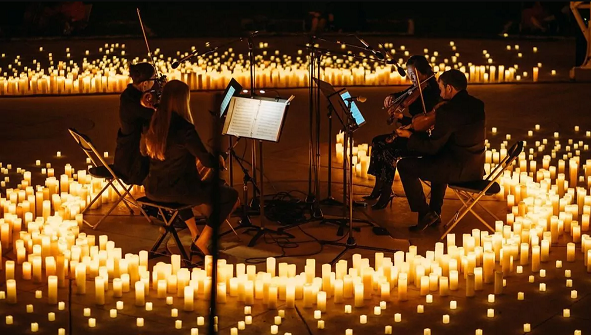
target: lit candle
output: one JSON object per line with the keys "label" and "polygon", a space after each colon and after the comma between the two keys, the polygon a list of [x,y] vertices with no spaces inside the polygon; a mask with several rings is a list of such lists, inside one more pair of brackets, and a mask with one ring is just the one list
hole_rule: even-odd
{"label": "lit candle", "polygon": [[367,322],[367,315],[360,315],[360,323],[362,324],[366,324]]}
{"label": "lit candle", "polygon": [[58,304],[58,280],[57,276],[49,276],[48,279],[48,303],[54,305]]}
{"label": "lit candle", "polygon": [[135,284],[135,305],[138,306],[144,306],[145,304],[145,286],[143,282],[138,280]]}
{"label": "lit candle", "polygon": [[444,324],[449,324],[450,320],[450,316],[446,314],[447,315],[443,315],[443,320],[442,320]]}
{"label": "lit candle", "polygon": [[117,316],[117,309],[110,309],[110,317],[112,318],[116,318]]}
{"label": "lit candle", "polygon": [[575,260],[575,247],[576,247],[575,243],[570,242],[568,243],[567,244],[567,262],[574,262]]}
{"label": "lit candle", "polygon": [[31,323],[31,332],[37,332],[39,329],[38,323],[34,322],[35,323]]}
{"label": "lit candle", "polygon": [[185,286],[187,287],[184,287],[184,310],[187,311],[193,311],[194,309],[194,291],[193,287],[189,286]]}
{"label": "lit candle", "polygon": [[143,327],[144,325],[144,318],[137,318],[136,321],[136,326],[139,327]]}
{"label": "lit candle", "polygon": [[422,305],[417,305],[417,313],[421,314],[424,313],[424,306]]}
{"label": "lit candle", "polygon": [[14,279],[10,279],[6,281],[7,294],[6,298],[6,302],[9,304],[15,304],[17,303],[17,299],[16,282]]}
{"label": "lit candle", "polygon": [[529,333],[531,330],[531,325],[529,323],[525,323],[523,326],[523,330],[525,333]]}
{"label": "lit candle", "polygon": [[494,309],[489,309],[491,308],[487,309],[487,317],[489,318],[493,318],[494,316]]}

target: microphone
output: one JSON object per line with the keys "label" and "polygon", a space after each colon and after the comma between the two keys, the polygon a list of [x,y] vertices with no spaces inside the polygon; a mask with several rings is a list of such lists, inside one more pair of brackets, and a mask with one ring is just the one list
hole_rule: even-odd
{"label": "microphone", "polygon": [[360,38],[356,36],[357,39],[363,44],[365,48],[371,52],[378,58],[381,60],[385,59],[384,55],[379,51],[374,50],[367,42]]}
{"label": "microphone", "polygon": [[348,102],[356,101],[362,103],[366,102],[367,98],[362,96],[353,96],[355,97],[350,97],[345,99],[345,101],[350,101]]}
{"label": "microphone", "polygon": [[179,67],[181,63],[195,56],[196,52],[194,52],[182,58],[178,61],[174,61],[171,66],[173,70]]}

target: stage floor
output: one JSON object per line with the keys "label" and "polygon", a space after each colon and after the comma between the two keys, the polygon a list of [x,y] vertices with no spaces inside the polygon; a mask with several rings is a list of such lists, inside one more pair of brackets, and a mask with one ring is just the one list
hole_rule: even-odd
{"label": "stage floor", "polygon": [[[493,285],[486,285],[473,299],[465,298],[463,287],[442,299],[437,294],[433,304],[426,304],[416,289],[410,289],[408,302],[390,304],[381,316],[373,316],[373,307],[379,304],[378,296],[350,315],[343,313],[344,305],[328,304],[328,313],[323,316],[327,329],[318,331],[312,309],[288,310],[279,329],[280,334],[287,332],[294,334],[344,333],[348,327],[356,333],[384,333],[384,325],[393,325],[394,334],[421,334],[424,328],[431,328],[433,334],[474,334],[476,329],[483,329],[485,334],[521,334],[525,323],[531,323],[532,334],[573,334],[574,330],[591,331],[589,317],[591,282],[579,258],[576,263],[566,263],[566,241],[560,241],[561,246],[552,248],[551,261],[542,265],[547,271],[547,279],[536,274],[534,284],[528,282],[529,268],[525,266],[524,273],[509,275],[504,293],[493,303],[486,302]],[[42,182],[44,177],[34,161],[50,162],[60,175],[66,162],[78,169],[85,168],[84,156],[67,131],[70,126],[90,136],[98,149],[113,154],[118,123],[118,95],[17,98],[0,98],[0,162],[13,165],[7,187],[14,186],[20,180],[14,170],[19,167],[32,171],[34,185]],[[552,144],[555,132],[559,132],[563,148],[568,138],[590,142],[584,132],[591,129],[591,84],[547,83],[543,84],[510,84],[469,86],[468,91],[485,102],[487,121],[487,138],[497,150],[507,134],[511,134],[510,145],[518,140],[527,140],[529,149],[536,140],[548,139]],[[309,106],[307,89],[278,89],[280,96],[296,95],[289,110],[280,143],[264,143],[264,194],[287,192],[303,201],[308,190],[308,172]],[[183,319],[182,334],[189,334],[189,328],[196,327],[196,316],[206,313],[206,302],[199,298],[195,312],[182,312],[182,300],[175,298],[175,307],[180,309],[178,318],[170,317],[170,306],[153,295],[146,299],[155,303],[153,312],[134,307],[132,296],[124,298],[125,306],[116,319],[109,319],[109,309],[114,308],[116,299],[108,294],[105,307],[94,306],[92,295],[72,296],[72,333],[118,333],[134,331],[144,334],[174,331],[174,320]],[[282,250],[270,237],[260,241],[252,248],[247,246],[250,236],[239,232],[239,238],[230,233],[221,240],[224,258],[235,264],[256,257],[283,256],[277,261],[296,264],[299,272],[303,271],[306,258],[315,258],[317,265],[331,260],[343,249],[329,246],[322,247],[311,238],[338,240],[334,226],[314,221],[290,230],[296,238]],[[369,208],[355,209],[355,218],[370,220],[389,230],[391,236],[376,236],[365,224],[358,224],[361,232],[355,233],[358,244],[406,251],[410,243],[417,246],[420,254],[433,249],[442,232],[441,228],[431,228],[422,233],[409,233],[406,227],[414,224],[416,217],[410,212],[400,181],[393,186],[397,195],[392,206],[378,212]],[[60,327],[67,328],[67,313],[34,298],[34,292],[42,285],[19,286],[17,309],[0,301],[1,316],[13,315],[16,324],[9,326],[0,318],[0,329],[17,333],[30,333],[30,322],[39,322],[40,333],[55,334]],[[84,226],[84,233],[99,235],[105,234],[127,253],[136,253],[150,248],[158,234],[158,227],[147,223],[141,215],[130,216],[121,205],[95,232]],[[391,131],[385,122],[386,116],[381,107],[384,96],[405,87],[357,87],[349,89],[353,95],[363,95],[369,99],[360,107],[368,122],[355,133],[355,143],[370,143],[373,136]],[[191,94],[191,106],[198,131],[205,142],[213,138],[210,130],[214,98],[212,92],[196,92]],[[339,125],[333,123],[333,135],[327,133],[326,102],[321,104],[321,168],[319,173],[322,199],[327,196],[328,159],[327,154],[328,137],[335,138]],[[268,311],[258,302],[253,308],[253,323],[239,333],[250,334],[269,333],[276,311]],[[220,332],[226,333],[244,318],[242,304],[229,303],[219,306]],[[342,196],[342,171],[333,156],[331,192],[338,201]],[[483,226],[469,214],[454,231],[459,244],[462,234]],[[446,222],[460,206],[460,202],[448,190],[441,219]],[[506,202],[486,198],[481,203],[502,218],[506,212]],[[372,181],[355,177],[355,199],[371,192]],[[82,311],[89,306],[99,326],[90,329]],[[236,164],[233,181],[237,191],[242,189],[242,174]],[[346,253],[343,258],[350,260],[354,252],[373,259],[374,252],[357,249]],[[321,206],[325,216],[340,216],[341,208]],[[566,287],[564,269],[572,270],[573,288]],[[241,142],[235,152],[249,156],[250,150]],[[145,327],[136,329],[135,317],[145,317]],[[449,311],[449,300],[458,300],[458,310]],[[368,314],[368,325],[359,324],[359,314]],[[46,314],[55,311],[58,320],[48,323]],[[35,304],[35,313],[26,314],[25,304]],[[548,292],[538,292],[539,282],[547,282]],[[425,305],[425,315],[416,314],[416,304]],[[440,322],[443,314],[450,314],[451,323],[447,325]],[[558,259],[565,261],[563,269],[556,269],[553,262]],[[184,244],[190,244],[187,230],[180,233]],[[563,308],[571,308],[571,318],[562,318]],[[394,323],[393,313],[402,313],[402,323]],[[541,130],[528,137],[526,132],[541,124]],[[67,290],[60,290],[59,301],[67,301]],[[486,317],[487,308],[495,308],[495,318]],[[279,224],[265,220],[266,227],[277,229]],[[525,292],[525,301],[517,301],[517,292]],[[578,299],[570,299],[571,289],[578,290]],[[581,163],[590,158],[587,150],[581,154]],[[86,217],[91,222],[98,219],[100,212]],[[260,217],[252,216],[253,224],[260,225]],[[578,133],[572,130],[577,124],[582,128]],[[499,128],[496,135],[491,133],[492,126]],[[233,216],[231,223],[236,226],[238,218]],[[264,262],[257,265],[259,271],[264,269]],[[199,326],[200,332],[206,332],[205,326]],[[162,258],[149,262],[167,261]]]}

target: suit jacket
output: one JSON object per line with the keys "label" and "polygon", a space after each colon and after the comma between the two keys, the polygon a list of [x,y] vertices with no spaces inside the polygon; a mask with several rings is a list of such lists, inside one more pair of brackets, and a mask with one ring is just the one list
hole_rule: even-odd
{"label": "suit jacket", "polygon": [[149,162],[148,158],[141,155],[140,150],[140,142],[142,130],[149,125],[153,113],[153,109],[142,107],[140,101],[143,93],[129,84],[120,97],[120,105],[119,110],[120,128],[117,135],[117,144],[115,152],[114,161],[115,168],[126,184],[134,184],[141,185],[148,172]]}
{"label": "suit jacket", "polygon": [[208,152],[195,129],[194,125],[181,117],[177,113],[173,112],[171,116],[169,131],[166,142],[165,157],[163,161],[156,159],[150,159],[149,173],[144,183],[147,193],[160,198],[182,199],[183,195],[193,194],[200,191],[202,183],[196,164],[196,158],[198,158],[204,166],[212,168],[219,165],[219,159]]}
{"label": "suit jacket", "polygon": [[484,173],[485,151],[485,119],[484,104],[481,100],[469,95],[465,89],[455,95],[450,101],[437,110],[435,125],[430,137],[425,134],[416,133],[411,135],[408,144],[408,148],[423,154],[432,156],[433,161],[445,172],[449,173],[451,183],[481,179]]}

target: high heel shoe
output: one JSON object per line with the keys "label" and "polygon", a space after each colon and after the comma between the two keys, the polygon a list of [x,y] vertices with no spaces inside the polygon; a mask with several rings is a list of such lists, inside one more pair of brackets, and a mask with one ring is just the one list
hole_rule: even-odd
{"label": "high heel shoe", "polygon": [[371,193],[368,195],[361,197],[365,200],[374,200],[380,197],[381,193],[381,183],[377,181]]}
{"label": "high heel shoe", "polygon": [[371,206],[373,210],[379,210],[384,209],[389,203],[391,208],[393,199],[395,196],[392,192],[388,198],[380,196],[379,200],[374,204]]}

